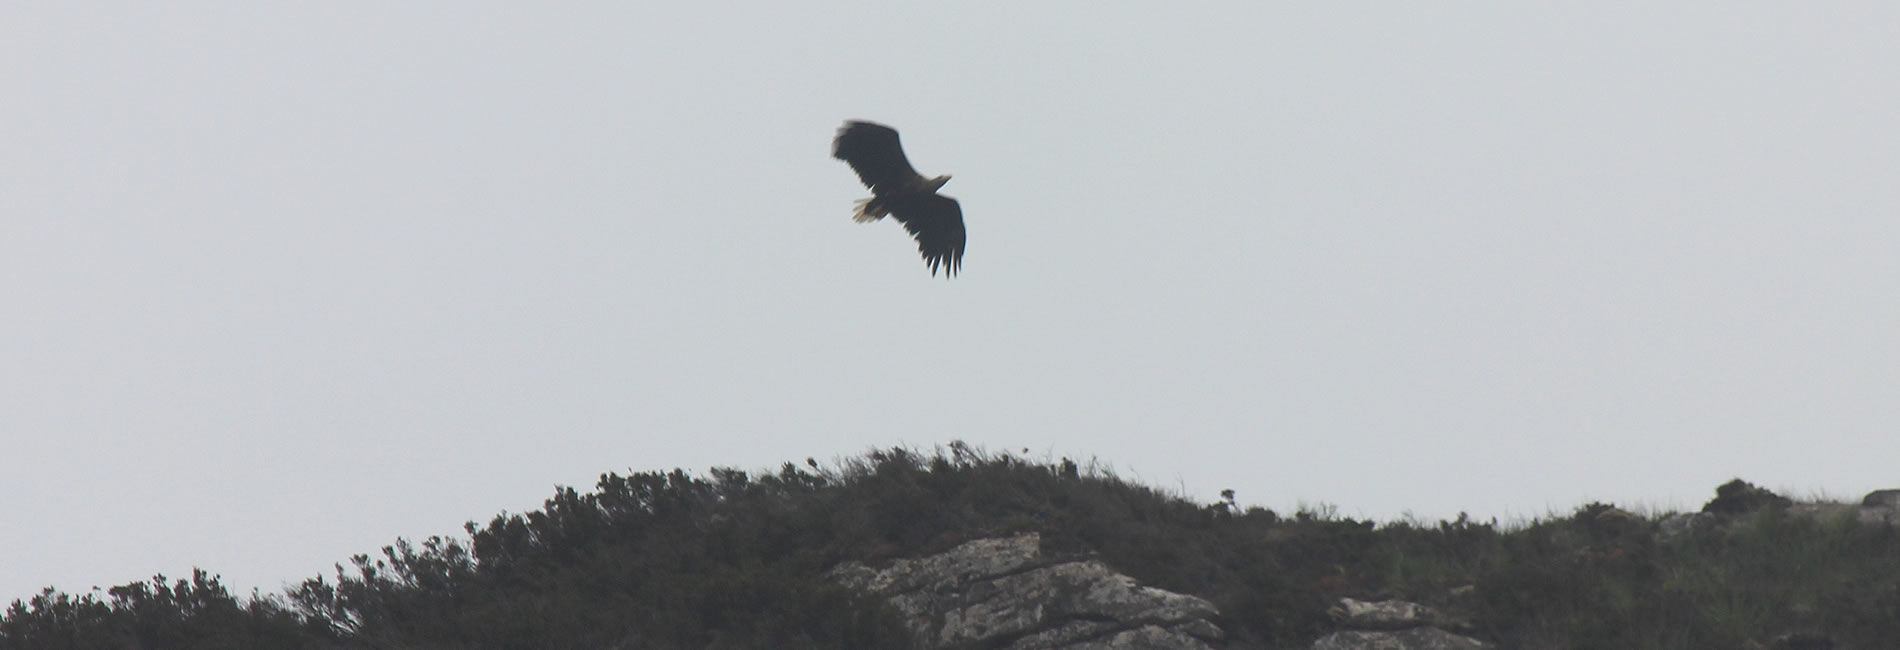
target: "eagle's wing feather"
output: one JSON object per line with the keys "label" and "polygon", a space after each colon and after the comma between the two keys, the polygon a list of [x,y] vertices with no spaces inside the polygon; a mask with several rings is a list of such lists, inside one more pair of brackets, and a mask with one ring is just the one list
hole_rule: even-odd
{"label": "eagle's wing feather", "polygon": [[946,272],[946,278],[954,277],[960,268],[960,262],[965,250],[966,233],[959,204],[955,199],[937,194],[930,194],[906,198],[892,205],[892,214],[918,242],[919,250],[935,276],[940,267]]}
{"label": "eagle's wing feather", "polygon": [[901,147],[897,131],[883,125],[859,121],[850,121],[841,127],[834,141],[833,152],[834,158],[844,161],[855,171],[865,185],[877,193],[916,185],[919,175],[908,161]]}

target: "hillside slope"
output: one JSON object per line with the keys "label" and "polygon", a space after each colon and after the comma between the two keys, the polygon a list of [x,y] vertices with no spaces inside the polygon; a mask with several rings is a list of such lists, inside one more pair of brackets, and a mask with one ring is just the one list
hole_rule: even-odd
{"label": "hillside slope", "polygon": [[209,573],[121,585],[101,595],[48,591],[14,603],[0,619],[0,650],[86,648],[898,648],[914,643],[896,613],[882,601],[824,580],[826,571],[848,561],[876,564],[943,551],[974,539],[1035,532],[1045,553],[1093,558],[1148,585],[1204,598],[1217,606],[1230,648],[1303,648],[1336,627],[1325,611],[1338,597],[1411,600],[1448,612],[1470,636],[1517,648],[1740,648],[1796,633],[1827,637],[1839,648],[1887,648],[1900,638],[1900,534],[1890,520],[1864,521],[1732,483],[1698,516],[1638,516],[1606,504],[1589,504],[1566,516],[1508,526],[1474,521],[1373,523],[1304,510],[1285,515],[1232,502],[1198,503],[1119,478],[1094,464],[1040,462],[956,443],[934,451],[880,450],[827,467],[787,463],[775,472],[605,474],[591,492],[562,488],[539,510],[467,525],[466,535],[396,543],[283,594],[232,595]]}

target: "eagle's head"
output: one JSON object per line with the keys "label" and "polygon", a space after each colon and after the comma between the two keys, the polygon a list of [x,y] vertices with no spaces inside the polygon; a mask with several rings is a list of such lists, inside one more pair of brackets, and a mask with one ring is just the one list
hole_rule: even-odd
{"label": "eagle's head", "polygon": [[934,192],[938,191],[951,179],[951,175],[946,174],[941,176],[936,177],[928,181],[928,187],[929,191]]}

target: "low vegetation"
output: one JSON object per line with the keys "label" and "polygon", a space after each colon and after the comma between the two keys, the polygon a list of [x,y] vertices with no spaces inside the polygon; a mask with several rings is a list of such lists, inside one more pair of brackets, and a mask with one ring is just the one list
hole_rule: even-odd
{"label": "low vegetation", "polygon": [[76,596],[52,589],[12,604],[0,619],[0,650],[97,648],[902,648],[910,641],[897,617],[881,603],[826,583],[822,572],[845,559],[876,561],[932,553],[978,537],[1038,531],[1048,553],[1090,554],[1152,586],[1206,597],[1218,605],[1234,648],[1301,648],[1333,628],[1324,611],[1335,597],[1402,598],[1436,606],[1463,622],[1461,632],[1517,648],[1741,648],[1793,632],[1825,633],[1842,647],[1886,647],[1900,637],[1900,535],[1893,527],[1787,515],[1786,500],[1737,482],[1723,488],[1752,501],[1718,498],[1709,509],[1719,523],[1662,540],[1655,520],[1596,503],[1568,515],[1514,525],[1470,521],[1373,523],[1311,509],[1288,514],[1237,506],[1230,492],[1211,506],[1121,479],[1098,465],[1036,461],[956,443],[936,451],[881,450],[831,466],[786,464],[775,472],[605,474],[591,492],[561,489],[539,510],[467,525],[465,535],[395,543],[281,594],[233,595],[205,571],[177,581],[161,577]]}

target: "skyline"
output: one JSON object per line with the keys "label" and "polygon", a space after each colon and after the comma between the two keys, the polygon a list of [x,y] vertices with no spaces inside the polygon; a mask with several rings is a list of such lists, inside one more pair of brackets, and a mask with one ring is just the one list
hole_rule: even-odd
{"label": "skyline", "polygon": [[[1891,73],[1900,9],[1872,3],[1823,6],[1319,7],[1227,3],[1164,9],[1056,3],[1017,7],[903,7],[843,2],[809,6],[653,7],[590,3],[554,8],[460,3],[125,7],[20,5],[0,9],[0,162],[0,444],[0,588],[10,602],[52,584],[73,593],[203,567],[237,590],[276,590],[397,539],[460,534],[462,523],[537,508],[557,484],[585,488],[604,472],[767,468],[897,445],[969,444],[1051,458],[1101,459],[1123,476],[1211,503],[1223,489],[1277,512],[1324,502],[1355,518],[1535,517],[1593,502],[1694,509],[1737,476],[1781,493],[1851,498],[1892,485],[1900,434],[1900,236],[1900,82]],[[851,222],[863,185],[828,149],[839,124],[852,118],[892,125],[927,174],[954,174],[971,244],[956,279],[932,278],[901,227]]]}

